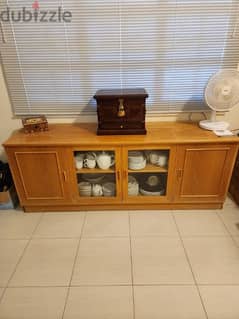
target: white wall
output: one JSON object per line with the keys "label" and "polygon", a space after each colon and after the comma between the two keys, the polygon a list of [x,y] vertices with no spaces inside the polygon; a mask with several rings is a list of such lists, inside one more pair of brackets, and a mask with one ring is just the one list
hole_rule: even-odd
{"label": "white wall", "polygon": [[[2,72],[1,65],[0,68],[0,145],[6,140],[13,130],[18,128],[21,127],[21,121],[13,118],[10,101],[9,100],[8,94]],[[5,159],[5,155],[2,147],[0,146],[0,159]]]}
{"label": "white wall", "polygon": [[[2,70],[0,65],[0,111],[1,109],[0,118],[0,145],[5,141],[10,135],[13,130],[21,128],[22,126],[21,120],[14,118],[11,110],[11,106],[3,75]],[[239,129],[239,105],[229,113],[225,115],[226,120],[231,123],[231,129]],[[147,118],[148,121],[166,121],[185,120],[189,119],[187,114],[181,114],[183,115],[171,116],[163,116],[155,118]],[[60,119],[54,118],[56,119],[48,119],[49,122],[72,122],[76,120],[72,118],[70,119],[64,118],[66,119]],[[96,117],[85,117],[85,116],[81,118],[77,118],[78,121],[91,122],[96,121]],[[0,146],[0,155],[0,159],[6,160],[6,156],[4,152],[4,149]],[[194,116],[194,120],[197,120],[197,116]]]}

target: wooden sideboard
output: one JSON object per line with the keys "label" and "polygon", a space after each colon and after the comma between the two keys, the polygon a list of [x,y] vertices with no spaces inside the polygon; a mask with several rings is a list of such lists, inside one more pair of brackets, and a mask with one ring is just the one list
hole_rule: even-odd
{"label": "wooden sideboard", "polygon": [[[37,211],[97,210],[116,209],[210,209],[222,208],[228,189],[238,149],[239,138],[235,136],[231,137],[217,137],[211,132],[201,129],[194,123],[172,122],[163,122],[159,123],[147,123],[147,135],[107,136],[96,136],[97,124],[55,124],[49,125],[49,131],[26,134],[21,130],[14,132],[4,145],[6,151],[21,205],[26,212]],[[98,168],[76,168],[75,161],[76,155],[80,153],[85,154],[92,152],[99,154],[102,150],[114,155],[115,165],[105,170]],[[147,155],[153,152],[164,152],[168,157],[168,164],[164,167],[153,165],[147,158],[147,164],[143,169],[137,170],[128,168],[128,154],[133,151],[137,151]],[[117,191],[109,196],[82,196],[78,184],[86,180],[91,186],[96,183],[101,186],[110,183],[115,185]],[[145,180],[152,179],[152,175],[160,180],[160,191],[145,195]],[[128,189],[128,183],[129,175],[137,181],[139,188],[138,194],[132,196]]]}
{"label": "wooden sideboard", "polygon": [[229,190],[234,199],[239,206],[239,153],[238,153],[234,168],[232,176]]}

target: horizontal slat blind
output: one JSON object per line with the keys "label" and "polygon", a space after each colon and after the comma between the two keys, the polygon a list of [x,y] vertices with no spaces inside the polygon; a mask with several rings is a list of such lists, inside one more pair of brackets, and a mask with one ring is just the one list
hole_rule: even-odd
{"label": "horizontal slat blind", "polygon": [[[143,87],[148,91],[147,112],[153,114],[165,112],[190,111],[205,109],[203,94],[205,86],[210,76],[220,68],[236,68],[239,58],[239,9],[237,0],[86,0],[39,0],[40,10],[55,10],[59,7],[72,13],[71,22],[2,22],[0,41],[2,60],[14,111],[16,115],[37,114],[88,114],[95,113],[95,103],[92,98],[97,89],[112,88],[126,88]],[[0,11],[4,10],[8,6],[13,12],[21,10],[23,6],[32,11],[33,0],[0,0]]]}

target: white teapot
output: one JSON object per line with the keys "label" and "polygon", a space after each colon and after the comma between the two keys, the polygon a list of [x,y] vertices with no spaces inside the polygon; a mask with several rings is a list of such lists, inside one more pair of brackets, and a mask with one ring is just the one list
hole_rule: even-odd
{"label": "white teapot", "polygon": [[113,165],[114,165],[115,161],[114,160],[114,156],[104,151],[100,153],[99,153],[96,158],[96,161],[99,168],[105,170],[109,168]]}

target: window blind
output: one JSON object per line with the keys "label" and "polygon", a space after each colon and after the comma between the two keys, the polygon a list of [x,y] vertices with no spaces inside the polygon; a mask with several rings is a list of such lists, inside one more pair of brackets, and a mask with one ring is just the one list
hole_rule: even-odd
{"label": "window blind", "polygon": [[60,7],[62,11],[68,11],[72,14],[71,21],[43,22],[1,21],[0,52],[6,80],[15,115],[38,114],[58,115],[69,114],[95,114],[95,103],[92,97],[98,89],[115,88],[130,88],[143,87],[148,91],[147,110],[148,114],[168,113],[182,111],[199,111],[206,108],[203,97],[205,85],[212,74],[222,68],[236,68],[239,61],[239,9],[237,0],[90,0],[40,0],[35,2],[27,0],[0,0],[0,10],[21,11],[24,6],[29,11],[36,10],[54,11]]}

